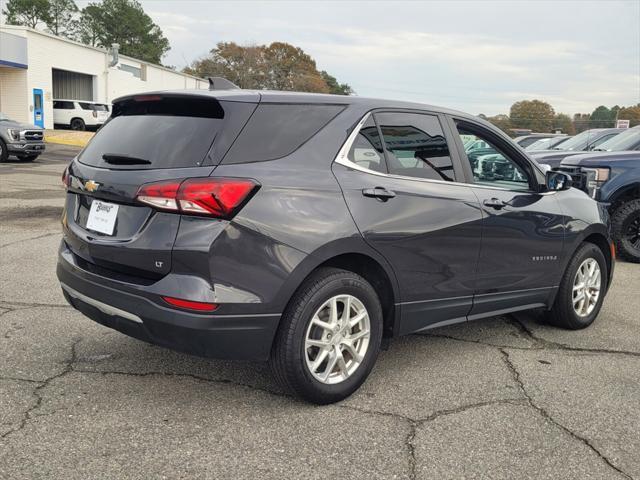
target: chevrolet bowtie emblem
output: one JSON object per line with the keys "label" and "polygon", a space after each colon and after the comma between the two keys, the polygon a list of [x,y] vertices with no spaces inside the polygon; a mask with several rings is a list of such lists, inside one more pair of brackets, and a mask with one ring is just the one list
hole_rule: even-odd
{"label": "chevrolet bowtie emblem", "polygon": [[85,190],[89,192],[93,192],[97,190],[99,188],[100,184],[92,180],[88,180],[90,181],[85,182],[84,186]]}

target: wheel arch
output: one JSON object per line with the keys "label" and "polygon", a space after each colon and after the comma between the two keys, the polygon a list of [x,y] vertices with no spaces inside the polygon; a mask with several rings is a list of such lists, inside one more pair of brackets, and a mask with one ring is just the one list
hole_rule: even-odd
{"label": "wheel arch", "polygon": [[614,191],[610,197],[609,202],[611,205],[611,213],[622,203],[632,200],[640,198],[640,182],[636,182],[628,185],[623,186]]}
{"label": "wheel arch", "polygon": [[316,250],[301,262],[292,273],[282,289],[282,299],[286,309],[302,283],[314,272],[319,268],[326,267],[332,267],[347,270],[362,276],[373,286],[379,296],[383,309],[384,337],[388,338],[396,335],[398,331],[400,314],[399,308],[399,289],[395,275],[389,263],[377,252],[366,244],[363,239],[350,238],[332,242]]}

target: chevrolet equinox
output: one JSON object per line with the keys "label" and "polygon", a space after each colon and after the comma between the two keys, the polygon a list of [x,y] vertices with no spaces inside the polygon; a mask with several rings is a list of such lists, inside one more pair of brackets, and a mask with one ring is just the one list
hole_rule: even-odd
{"label": "chevrolet equinox", "polygon": [[322,404],[338,401],[353,393],[370,373],[383,343],[394,337],[526,309],[545,309],[549,323],[568,329],[586,328],[597,317],[612,276],[615,255],[609,238],[607,211],[581,191],[570,187],[570,177],[560,172],[545,172],[503,133],[481,119],[455,111],[418,104],[343,96],[237,90],[163,92],[123,97],[115,101],[111,118],[65,171],[66,202],[57,274],[67,301],[91,319],[140,340],[206,357],[269,360],[276,377],[289,391],[309,401]]}

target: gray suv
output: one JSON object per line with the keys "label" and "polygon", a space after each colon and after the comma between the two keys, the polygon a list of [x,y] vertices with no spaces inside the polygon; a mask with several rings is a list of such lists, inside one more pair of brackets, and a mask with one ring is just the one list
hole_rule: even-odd
{"label": "gray suv", "polygon": [[115,101],[111,118],[65,171],[66,203],[57,272],[67,302],[94,321],[141,340],[195,354],[228,359],[269,360],[277,378],[290,391],[314,403],[334,403],[355,391],[372,369],[383,341],[436,327],[534,308],[546,308],[548,322],[569,329],[585,328],[596,319],[610,282],[615,263],[605,210],[581,191],[570,187],[570,176],[561,172],[545,172],[496,127],[473,116],[427,105],[355,97],[260,91],[205,91],[199,90],[132,95]]}
{"label": "gray suv", "polygon": [[0,112],[0,162],[5,162],[10,155],[15,156],[20,160],[27,161],[32,161],[45,151],[44,136],[44,130],[36,126],[15,121]]}

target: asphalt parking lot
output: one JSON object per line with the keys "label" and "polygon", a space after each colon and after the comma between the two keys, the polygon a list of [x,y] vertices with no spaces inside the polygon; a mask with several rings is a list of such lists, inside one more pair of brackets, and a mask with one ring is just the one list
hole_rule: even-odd
{"label": "asphalt parking lot", "polygon": [[64,200],[59,176],[76,149],[49,145],[47,153],[33,164],[10,162],[0,166],[0,479],[224,478],[367,479],[378,478],[485,478],[640,479],[640,265],[618,262],[614,283],[597,323],[585,331],[569,332],[541,325],[533,315],[499,317],[398,339],[382,353],[371,377],[356,395],[337,405],[322,407],[307,405],[285,395],[273,381],[265,364],[204,360],[145,344],[93,323],[66,305],[55,277],[56,252],[60,238],[59,217]]}

